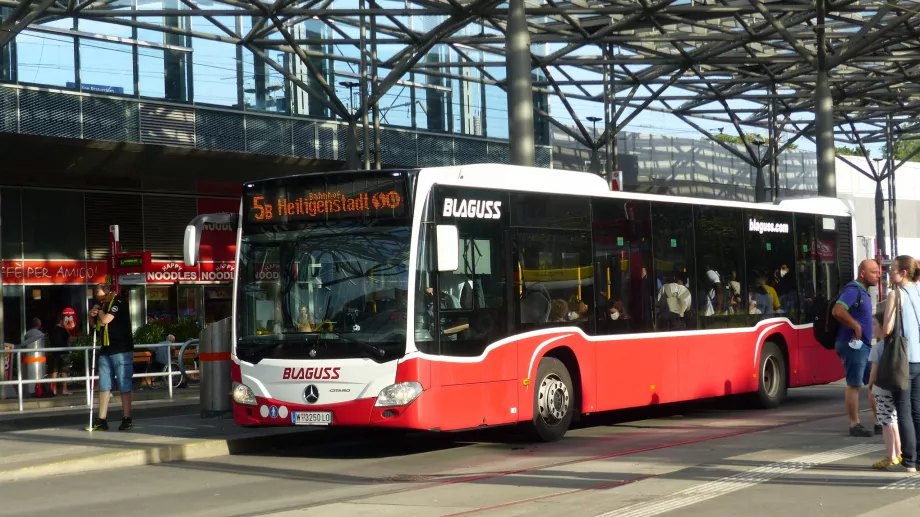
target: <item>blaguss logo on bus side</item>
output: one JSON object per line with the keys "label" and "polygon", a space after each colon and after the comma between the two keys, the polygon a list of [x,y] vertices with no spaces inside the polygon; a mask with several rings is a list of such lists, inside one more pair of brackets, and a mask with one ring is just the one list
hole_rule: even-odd
{"label": "blaguss logo on bus side", "polygon": [[487,219],[501,219],[501,201],[468,199],[444,198],[443,213],[444,218],[445,217]]}

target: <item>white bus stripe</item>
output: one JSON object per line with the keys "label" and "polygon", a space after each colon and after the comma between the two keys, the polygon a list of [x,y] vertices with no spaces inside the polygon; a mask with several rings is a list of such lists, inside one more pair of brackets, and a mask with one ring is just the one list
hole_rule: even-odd
{"label": "white bus stripe", "polygon": [[839,461],[849,458],[881,451],[885,446],[878,444],[863,444],[801,457],[767,465],[677,492],[652,501],[648,501],[600,514],[595,517],[651,517],[677,509],[686,507],[769,481],[787,475],[814,467]]}

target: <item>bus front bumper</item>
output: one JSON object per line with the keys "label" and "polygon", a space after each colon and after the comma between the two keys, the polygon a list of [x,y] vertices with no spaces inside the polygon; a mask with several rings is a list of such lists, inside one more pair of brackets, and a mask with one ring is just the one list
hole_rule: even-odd
{"label": "bus front bumper", "polygon": [[419,407],[424,403],[425,393],[406,406],[388,407],[375,407],[377,398],[366,398],[329,405],[313,405],[295,404],[256,396],[256,405],[246,405],[233,402],[233,415],[236,424],[246,427],[285,426],[365,426],[416,429],[428,429],[419,418]]}

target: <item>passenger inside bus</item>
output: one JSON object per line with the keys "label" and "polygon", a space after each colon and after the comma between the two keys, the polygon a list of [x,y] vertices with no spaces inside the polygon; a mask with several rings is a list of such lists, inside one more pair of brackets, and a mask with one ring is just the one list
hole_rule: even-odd
{"label": "passenger inside bus", "polygon": [[658,295],[658,329],[680,329],[687,328],[684,319],[691,307],[692,297],[690,290],[685,285],[685,274],[677,269],[669,281],[663,285]]}

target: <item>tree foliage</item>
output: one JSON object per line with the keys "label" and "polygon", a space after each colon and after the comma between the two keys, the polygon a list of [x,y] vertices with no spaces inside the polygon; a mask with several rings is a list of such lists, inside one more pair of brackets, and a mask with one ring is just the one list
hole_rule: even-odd
{"label": "tree foliage", "polygon": [[[902,140],[895,142],[895,150],[894,157],[899,160],[905,160],[920,147],[920,140]],[[920,152],[910,157],[910,161],[920,161]],[[887,158],[889,155],[888,150],[888,146],[886,145],[883,150],[883,156]]]}
{"label": "tree foliage", "polygon": [[[834,148],[837,155],[863,157],[862,152],[857,148],[853,148],[842,146]],[[871,150],[866,149],[870,155],[871,154]]]}

